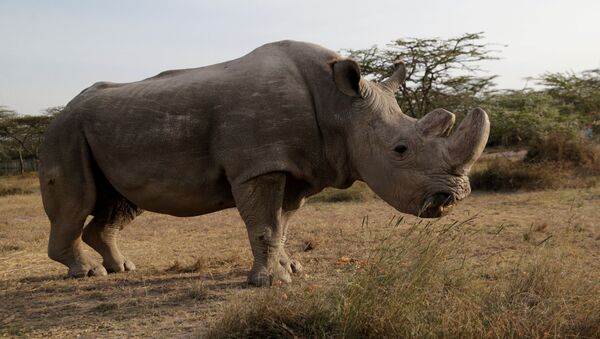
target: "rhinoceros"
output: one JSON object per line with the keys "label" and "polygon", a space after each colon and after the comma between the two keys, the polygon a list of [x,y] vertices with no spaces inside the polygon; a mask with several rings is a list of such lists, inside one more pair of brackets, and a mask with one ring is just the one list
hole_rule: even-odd
{"label": "rhinoceros", "polygon": [[[129,83],[98,82],[77,95],[47,129],[41,150],[39,175],[44,208],[51,224],[48,251],[49,257],[67,266],[69,275],[74,277],[93,276],[135,270],[135,265],[122,254],[117,245],[118,232],[144,210],[179,216],[197,216],[236,206],[246,226],[254,261],[248,277],[249,283],[260,286],[270,285],[276,281],[291,282],[291,274],[299,271],[302,265],[289,257],[284,248],[289,218],[303,205],[304,199],[329,187],[346,188],[356,181],[364,181],[380,197],[399,211],[424,217],[438,217],[471,192],[467,172],[483,151],[489,132],[489,121],[486,113],[478,107],[471,111],[452,134],[456,115],[438,108],[417,120],[402,113],[394,94],[405,79],[406,70],[401,61],[387,80],[377,84],[363,78],[358,63],[315,44],[292,41],[281,41],[264,45],[237,59],[205,67],[166,71],[147,79]],[[103,256],[102,264],[93,261],[81,250],[84,242]],[[94,217],[83,227],[88,216]]]}

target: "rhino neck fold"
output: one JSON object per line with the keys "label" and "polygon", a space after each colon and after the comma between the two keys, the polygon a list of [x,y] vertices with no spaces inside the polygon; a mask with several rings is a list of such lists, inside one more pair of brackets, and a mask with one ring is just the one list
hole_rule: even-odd
{"label": "rhino neck fold", "polygon": [[328,121],[322,121],[319,116],[319,112],[315,112],[315,116],[319,130],[319,134],[321,138],[323,166],[319,171],[329,173],[323,178],[328,178],[318,186],[327,187],[331,187],[343,189],[351,186],[357,180],[361,180],[353,164],[349,153],[351,152],[345,119],[339,116],[335,119],[338,123],[333,125]]}
{"label": "rhino neck fold", "polygon": [[301,67],[305,72],[302,72],[308,92],[310,93],[315,122],[320,140],[320,158],[319,163],[315,164],[319,179],[316,178],[315,186],[320,190],[326,187],[347,188],[360,178],[351,160],[349,147],[351,147],[348,136],[351,128],[353,99],[341,93],[334,85],[330,67],[325,63],[318,63],[309,68],[305,65]]}

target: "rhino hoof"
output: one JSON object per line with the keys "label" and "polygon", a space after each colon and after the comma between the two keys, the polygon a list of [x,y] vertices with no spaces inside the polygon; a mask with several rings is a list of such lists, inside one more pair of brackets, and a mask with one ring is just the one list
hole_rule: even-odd
{"label": "rhino hoof", "polygon": [[302,267],[300,263],[297,261],[286,257],[279,260],[281,261],[279,262],[282,267],[286,272],[286,273],[291,274],[299,273],[302,271]]}
{"label": "rhino hoof", "polygon": [[272,286],[273,282],[273,275],[268,273],[266,270],[258,272],[251,271],[248,277],[248,283],[251,285],[259,287],[268,287]]}
{"label": "rhino hoof", "polygon": [[104,267],[105,267],[107,272],[110,273],[118,273],[137,270],[135,265],[132,261],[128,260],[125,260],[121,263],[103,263]]}
{"label": "rhino hoof", "polygon": [[292,260],[294,259],[290,260],[290,266],[292,273],[301,273],[303,269],[301,264],[296,260]]}
{"label": "rhino hoof", "polygon": [[79,278],[95,276],[106,276],[108,273],[106,269],[103,266],[99,265],[100,266],[90,267],[86,266],[82,267],[75,267],[69,268],[68,272],[68,276],[74,278]]}

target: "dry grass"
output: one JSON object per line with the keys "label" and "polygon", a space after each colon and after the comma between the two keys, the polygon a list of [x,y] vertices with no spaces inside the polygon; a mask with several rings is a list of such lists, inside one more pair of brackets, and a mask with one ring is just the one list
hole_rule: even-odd
{"label": "dry grass", "polygon": [[36,173],[26,173],[25,175],[5,176],[0,176],[0,197],[3,196],[34,193],[39,191],[39,184],[38,179]]}
{"label": "dry grass", "polygon": [[232,336],[251,333],[264,337],[269,333],[287,336],[394,336],[530,336],[537,337],[598,335],[600,260],[600,188],[589,188],[504,194],[494,193],[476,193],[457,206],[451,214],[430,226],[410,216],[397,225],[398,213],[379,199],[368,199],[364,202],[310,203],[292,219],[288,251],[302,262],[306,271],[290,285],[264,289],[247,288],[245,281],[251,262],[249,245],[242,221],[233,209],[194,218],[178,218],[145,212],[123,231],[120,242],[124,253],[137,265],[139,271],[77,280],[64,278],[65,268],[47,258],[46,249],[49,228],[38,193],[0,197],[0,336],[54,337],[97,336]]}
{"label": "dry grass", "polygon": [[377,239],[365,266],[358,269],[348,280],[332,288],[312,288],[304,286],[296,289],[266,291],[231,306],[209,336],[214,337],[363,337],[473,337],[596,337],[600,335],[600,272],[582,267],[573,267],[563,261],[570,256],[568,242],[552,246],[542,246],[549,238],[521,253],[517,261],[503,267],[491,266],[498,258],[488,257],[484,260],[473,260],[464,244],[478,238],[476,226],[469,220],[444,224],[416,222],[406,230],[391,230],[382,239]]}

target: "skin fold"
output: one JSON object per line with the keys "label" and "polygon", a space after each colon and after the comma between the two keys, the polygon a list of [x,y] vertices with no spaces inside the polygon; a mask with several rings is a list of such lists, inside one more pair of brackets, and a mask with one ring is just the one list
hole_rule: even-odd
{"label": "skin fold", "polygon": [[[284,247],[289,218],[301,207],[305,197],[315,194],[327,187],[347,188],[356,180],[364,181],[383,199],[401,212],[427,217],[438,217],[470,193],[467,172],[483,151],[489,132],[489,119],[483,110],[475,108],[452,134],[455,115],[442,109],[436,109],[419,120],[403,115],[393,95],[404,79],[405,67],[398,63],[392,76],[383,83],[373,83],[362,78],[358,64],[318,45],[293,41],[281,41],[262,46],[241,58],[206,67],[168,71],[138,82],[126,83],[99,82],[84,90],[71,101],[46,131],[40,154],[40,181],[44,207],[51,224],[48,255],[67,266],[69,275],[79,277],[134,270],[136,266],[122,254],[117,245],[118,231],[145,210],[179,216],[196,216],[236,206],[246,225],[254,259],[248,279],[251,284],[265,286],[279,280],[290,283],[292,274],[301,270],[301,265],[286,254]],[[84,242],[102,255],[103,263],[95,263],[81,250]],[[94,217],[88,225],[83,225],[89,214]]]}

